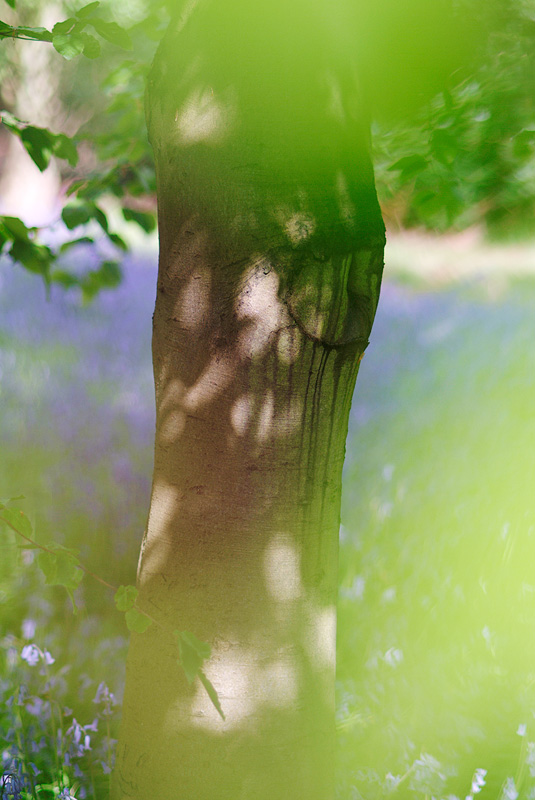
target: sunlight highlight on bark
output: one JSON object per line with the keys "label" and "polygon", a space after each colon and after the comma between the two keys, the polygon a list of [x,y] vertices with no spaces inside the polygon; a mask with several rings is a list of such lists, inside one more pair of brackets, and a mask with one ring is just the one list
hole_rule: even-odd
{"label": "sunlight highlight on bark", "polygon": [[253,414],[254,402],[254,397],[252,393],[247,393],[238,398],[234,403],[231,410],[231,424],[233,429],[237,436],[244,436],[247,432]]}
{"label": "sunlight highlight on bark", "polygon": [[313,217],[310,215],[302,213],[295,213],[287,220],[284,227],[287,234],[292,243],[296,244],[312,236],[316,228],[316,223]]}
{"label": "sunlight highlight on bark", "polygon": [[152,494],[148,525],[148,532],[143,541],[138,567],[138,577],[143,564],[143,571],[148,574],[165,574],[166,561],[165,548],[154,548],[150,546],[151,540],[156,540],[166,541],[176,513],[176,509],[180,499],[180,491],[174,486],[164,483],[160,480],[154,484]]}
{"label": "sunlight highlight on bark", "polygon": [[159,409],[162,422],[159,429],[159,434],[163,443],[170,444],[180,437],[184,429],[186,421],[186,417],[181,408],[182,401],[184,396],[185,388],[183,382],[176,378],[171,380],[165,387]]}
{"label": "sunlight highlight on bark", "polygon": [[197,88],[192,92],[183,105],[176,113],[175,119],[179,135],[180,144],[191,145],[203,141],[211,140],[221,141],[229,130],[230,126],[232,105],[227,97],[224,102],[218,101],[215,97],[213,88],[209,87],[203,89]]}
{"label": "sunlight highlight on bark", "polygon": [[[230,730],[236,730],[250,726],[260,708],[270,708],[279,709],[290,708],[299,694],[299,676],[292,656],[282,655],[267,663],[260,661],[258,649],[254,647],[239,647],[233,644],[230,651],[227,644],[214,647],[212,660],[206,667],[206,674],[216,687],[225,709],[226,719],[224,724],[201,686],[198,687],[191,707],[191,716],[194,727],[208,730],[218,736],[223,736]],[[174,707],[169,713],[169,721],[171,725],[177,712]]]}
{"label": "sunlight highlight on bark", "polygon": [[274,600],[281,602],[288,602],[296,600],[302,595],[303,589],[301,579],[299,554],[295,546],[285,534],[280,533],[276,535],[267,547],[264,557],[264,574],[268,590]]}
{"label": "sunlight highlight on bark", "polygon": [[256,437],[258,442],[263,442],[269,437],[272,432],[275,406],[274,395],[270,389],[266,394],[261,407]]}
{"label": "sunlight highlight on bark", "polygon": [[336,606],[320,607],[314,602],[309,602],[308,621],[309,635],[305,638],[310,659],[316,668],[335,667],[336,659]]}
{"label": "sunlight highlight on bark", "polygon": [[178,321],[184,329],[193,332],[203,326],[206,322],[209,316],[210,306],[210,299],[211,277],[209,271],[205,269],[201,271],[196,271],[190,278],[184,289],[180,294],[174,313]]}
{"label": "sunlight highlight on bark", "polygon": [[242,353],[251,357],[260,355],[267,347],[273,332],[290,323],[290,319],[285,308],[278,295],[279,283],[279,278],[272,265],[267,259],[262,257],[256,260],[245,274],[243,287],[237,298],[235,305],[237,319],[251,321],[241,332],[239,336],[239,348]]}

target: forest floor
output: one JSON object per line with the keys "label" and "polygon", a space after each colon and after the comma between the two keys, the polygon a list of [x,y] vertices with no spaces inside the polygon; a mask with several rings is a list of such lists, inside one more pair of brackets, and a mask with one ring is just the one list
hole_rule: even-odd
{"label": "forest floor", "polygon": [[[482,798],[535,797],[535,708],[535,246],[489,246],[473,231],[454,237],[435,238],[409,233],[389,236],[384,285],[371,341],[361,366],[351,415],[344,480],[340,558],[339,669],[340,799],[398,797],[467,797],[475,770],[487,770]],[[146,250],[126,259],[123,285],[83,308],[77,296],[54,289],[49,301],[38,278],[4,261],[0,271],[0,496],[26,495],[25,507],[43,541],[54,539],[81,550],[81,561],[113,583],[132,583],[149,500],[154,418],[150,344],[156,253]],[[92,699],[100,682],[105,681],[120,699],[126,632],[100,587],[84,589],[86,610],[73,618],[60,590],[43,586],[30,556],[22,562],[9,540],[0,549],[0,640],[6,653],[14,653],[34,623],[34,641],[53,652],[59,670],[66,669],[62,691],[80,719],[91,722]]]}

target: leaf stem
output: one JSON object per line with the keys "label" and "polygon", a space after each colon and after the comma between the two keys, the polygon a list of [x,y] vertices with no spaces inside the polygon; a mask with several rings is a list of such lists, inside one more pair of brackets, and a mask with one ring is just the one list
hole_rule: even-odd
{"label": "leaf stem", "polygon": [[[55,556],[57,552],[44,545],[37,542],[23,533],[7,519],[0,514],[0,522],[4,522],[8,527],[16,533],[33,547],[41,550]],[[93,572],[89,569],[76,558],[78,567],[86,574],[101,584],[117,593],[118,587],[108,582]],[[164,626],[148,613],[135,605],[136,609],[160,628],[164,629]]]}
{"label": "leaf stem", "polygon": [[[57,551],[55,551],[45,545],[40,544],[19,530],[11,521],[7,519],[0,513],[0,522],[4,522],[7,526],[27,542],[31,547],[36,548],[55,556],[57,555]],[[200,668],[197,675],[209,696],[212,703],[222,718],[225,719],[217,694],[210,682]],[[76,558],[76,565],[85,573],[101,584],[117,593],[119,588],[101,578],[86,567]],[[133,607],[141,614],[147,618],[161,630],[168,633],[175,635],[176,631],[171,631],[171,627],[157,620],[151,615],[144,610],[139,608],[135,602]],[[21,515],[25,517],[24,513],[21,510]]]}

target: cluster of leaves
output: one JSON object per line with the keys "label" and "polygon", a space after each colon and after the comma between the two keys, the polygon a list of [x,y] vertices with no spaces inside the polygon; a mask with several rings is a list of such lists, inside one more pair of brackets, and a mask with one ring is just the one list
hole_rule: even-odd
{"label": "cluster of leaves", "polygon": [[[138,590],[134,585],[113,586],[88,570],[80,561],[78,551],[54,542],[45,545],[35,541],[32,524],[27,516],[22,510],[10,504],[23,498],[19,497],[0,502],[0,520],[24,540],[23,549],[39,550],[37,562],[45,577],[46,585],[64,587],[72,601],[73,613],[77,612],[74,593],[86,573],[114,592],[114,601],[117,609],[125,614],[125,621],[128,628],[132,633],[142,634],[153,624],[162,627],[162,623],[158,622],[137,604]],[[192,632],[176,630],[169,631],[176,641],[178,649],[178,659],[189,683],[200,680],[216,709],[224,720],[224,714],[215,689],[203,671],[203,665],[211,656],[210,644],[200,641]]]}
{"label": "cluster of leaves", "polygon": [[[79,9],[75,15],[55,24],[51,31],[41,27],[12,26],[4,22],[0,22],[0,37],[20,38],[30,40],[51,42],[58,53],[66,59],[70,59],[82,54],[91,59],[98,58],[101,52],[101,45],[95,33],[104,39],[127,49],[131,49],[132,44],[127,32],[116,23],[103,20],[98,16],[99,0],[95,0]],[[16,5],[15,0],[10,0],[9,4],[13,9]],[[93,30],[93,34],[87,32],[88,28]]]}
{"label": "cluster of leaves", "polygon": [[[106,258],[99,269],[80,275],[68,265],[67,253],[78,245],[93,244],[100,232],[120,254],[127,249],[126,240],[110,228],[109,217],[102,204],[103,197],[112,196],[119,205],[124,221],[137,224],[146,234],[154,231],[156,224],[154,205],[155,189],[154,166],[144,127],[143,98],[146,72],[156,43],[161,37],[166,18],[165,4],[156,2],[147,11],[146,16],[129,30],[105,18],[101,2],[95,0],[54,25],[51,31],[41,27],[16,26],[0,21],[0,37],[49,42],[62,57],[68,60],[81,56],[102,62],[99,75],[104,73],[100,93],[108,102],[96,110],[78,133],[72,137],[24,122],[8,111],[0,112],[2,124],[20,140],[39,170],[45,171],[52,157],[65,161],[70,186],[67,193],[70,198],[62,211],[62,220],[68,230],[78,234],[55,248],[39,240],[40,231],[13,217],[0,218],[0,248],[25,268],[42,276],[46,284],[57,283],[68,289],[79,288],[87,301],[102,289],[113,288],[121,279],[119,260]],[[93,171],[79,167],[79,153],[82,149],[97,166]],[[137,59],[117,60],[117,52],[135,49]]]}
{"label": "cluster of leaves", "polygon": [[[489,38],[487,54],[471,77],[459,85],[454,81],[411,121],[405,118],[399,126],[376,124],[375,153],[378,190],[388,223],[403,226],[420,226],[440,231],[484,221],[490,229],[532,227],[535,208],[532,165],[535,152],[535,115],[533,109],[533,0],[504,3],[502,27]],[[28,124],[3,111],[2,122],[11,133],[17,135],[40,170],[46,169],[52,157],[66,162],[70,198],[61,216],[68,230],[78,234],[56,249],[39,241],[39,232],[10,217],[0,225],[0,247],[28,270],[41,274],[46,282],[79,289],[89,301],[99,290],[116,286],[120,278],[119,261],[106,259],[101,268],[81,277],[68,264],[67,252],[79,244],[93,244],[97,235],[103,235],[120,254],[127,246],[123,238],[111,228],[102,200],[111,196],[121,209],[123,219],[149,233],[155,230],[155,169],[145,133],[143,99],[146,73],[156,44],[160,39],[173,4],[172,0],[155,0],[145,5],[137,22],[127,28],[110,19],[103,2],[93,0],[59,21],[50,29],[0,22],[0,38],[31,40],[51,44],[64,59],[71,60],[79,56],[99,64],[100,95],[107,100],[73,138]],[[78,149],[90,153],[96,169],[79,171]],[[135,51],[136,58],[117,59],[120,51]],[[9,0],[9,5],[16,10],[17,0]]]}
{"label": "cluster of leaves", "polygon": [[[40,275],[48,287],[52,283],[57,283],[66,288],[76,287],[80,289],[85,300],[89,300],[102,289],[113,288],[119,284],[122,276],[118,260],[104,260],[97,269],[85,271],[81,276],[62,268],[58,263],[58,257],[78,244],[91,243],[95,240],[91,237],[85,236],[63,242],[56,251],[38,240],[38,229],[34,227],[27,227],[18,217],[0,216],[0,246],[16,261],[29,271]],[[126,250],[126,245],[117,234],[109,233],[107,217],[97,206],[93,205],[92,212],[112,241]],[[63,213],[67,220],[67,227],[74,227],[68,206]]]}
{"label": "cluster of leaves", "polygon": [[388,129],[378,124],[375,139],[377,183],[387,220],[393,224],[408,227],[419,226],[440,231],[484,222],[490,234],[533,233],[535,217],[534,165],[535,155],[535,63],[533,44],[535,29],[535,8],[531,2],[517,3],[501,30],[489,37],[486,58],[470,78],[441,92],[419,115],[413,124]]}

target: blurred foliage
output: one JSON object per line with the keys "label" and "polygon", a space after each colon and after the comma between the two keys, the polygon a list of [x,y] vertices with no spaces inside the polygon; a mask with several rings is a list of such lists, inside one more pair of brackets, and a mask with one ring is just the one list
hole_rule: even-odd
{"label": "blurred foliage", "polygon": [[377,122],[374,136],[377,183],[387,222],[398,227],[420,226],[440,231],[483,223],[491,235],[531,235],[535,230],[535,16],[535,2],[527,0],[512,4],[500,30],[488,37],[485,57],[471,76],[457,85],[446,87],[421,110],[413,123],[387,127]]}
{"label": "blurred foliage", "polygon": [[[44,245],[39,240],[39,231],[12,217],[0,217],[0,246],[24,267],[41,275],[47,285],[56,283],[66,288],[79,288],[87,301],[102,289],[116,286],[120,277],[119,257],[128,247],[124,238],[111,228],[109,217],[110,197],[119,203],[123,220],[138,225],[146,234],[155,230],[155,178],[153,161],[145,130],[143,100],[145,79],[155,48],[165,29],[168,18],[164,2],[92,2],[84,6],[67,2],[59,4],[65,14],[50,30],[28,23],[38,17],[41,4],[20,0],[11,4],[26,24],[0,22],[0,38],[51,42],[60,57],[73,63],[64,71],[61,88],[63,104],[80,123],[75,135],[58,134],[22,121],[8,111],[0,112],[5,129],[19,137],[36,166],[43,172],[53,156],[67,161],[60,169],[68,186],[67,200],[62,213],[63,224],[74,234],[59,246]],[[99,269],[81,275],[73,268],[71,252],[76,247],[90,243],[103,234],[117,253],[119,258],[105,258]],[[16,85],[17,55],[0,50],[0,74],[8,74]]]}
{"label": "blurred foliage", "polygon": [[[382,0],[371,9],[368,4],[341,0],[340,19],[351,19],[360,56],[364,87],[374,115],[374,143],[378,191],[389,227],[419,226],[439,231],[483,223],[492,234],[531,234],[534,226],[535,74],[535,1],[527,0],[438,0],[431,5],[424,0]],[[39,241],[40,232],[11,217],[0,218],[0,247],[26,268],[41,275],[46,282],[79,289],[88,301],[101,289],[116,285],[121,254],[127,247],[124,237],[110,227],[109,210],[118,206],[123,220],[150,234],[156,227],[155,170],[145,130],[144,109],[145,79],[155,50],[172,14],[179,14],[184,4],[178,0],[100,0],[81,6],[72,0],[59,0],[52,6],[59,19],[49,30],[37,24],[45,6],[36,0],[6,0],[6,21],[0,21],[0,38],[10,45],[0,48],[0,77],[16,96],[17,47],[54,46],[61,71],[61,100],[78,132],[71,136],[21,121],[11,110],[1,114],[5,131],[18,136],[40,171],[46,169],[51,158],[58,159],[68,198],[61,217],[73,237],[57,248]],[[116,252],[103,258],[109,265],[81,276],[73,266],[72,249],[104,236]],[[351,32],[339,30],[346,43]]]}

